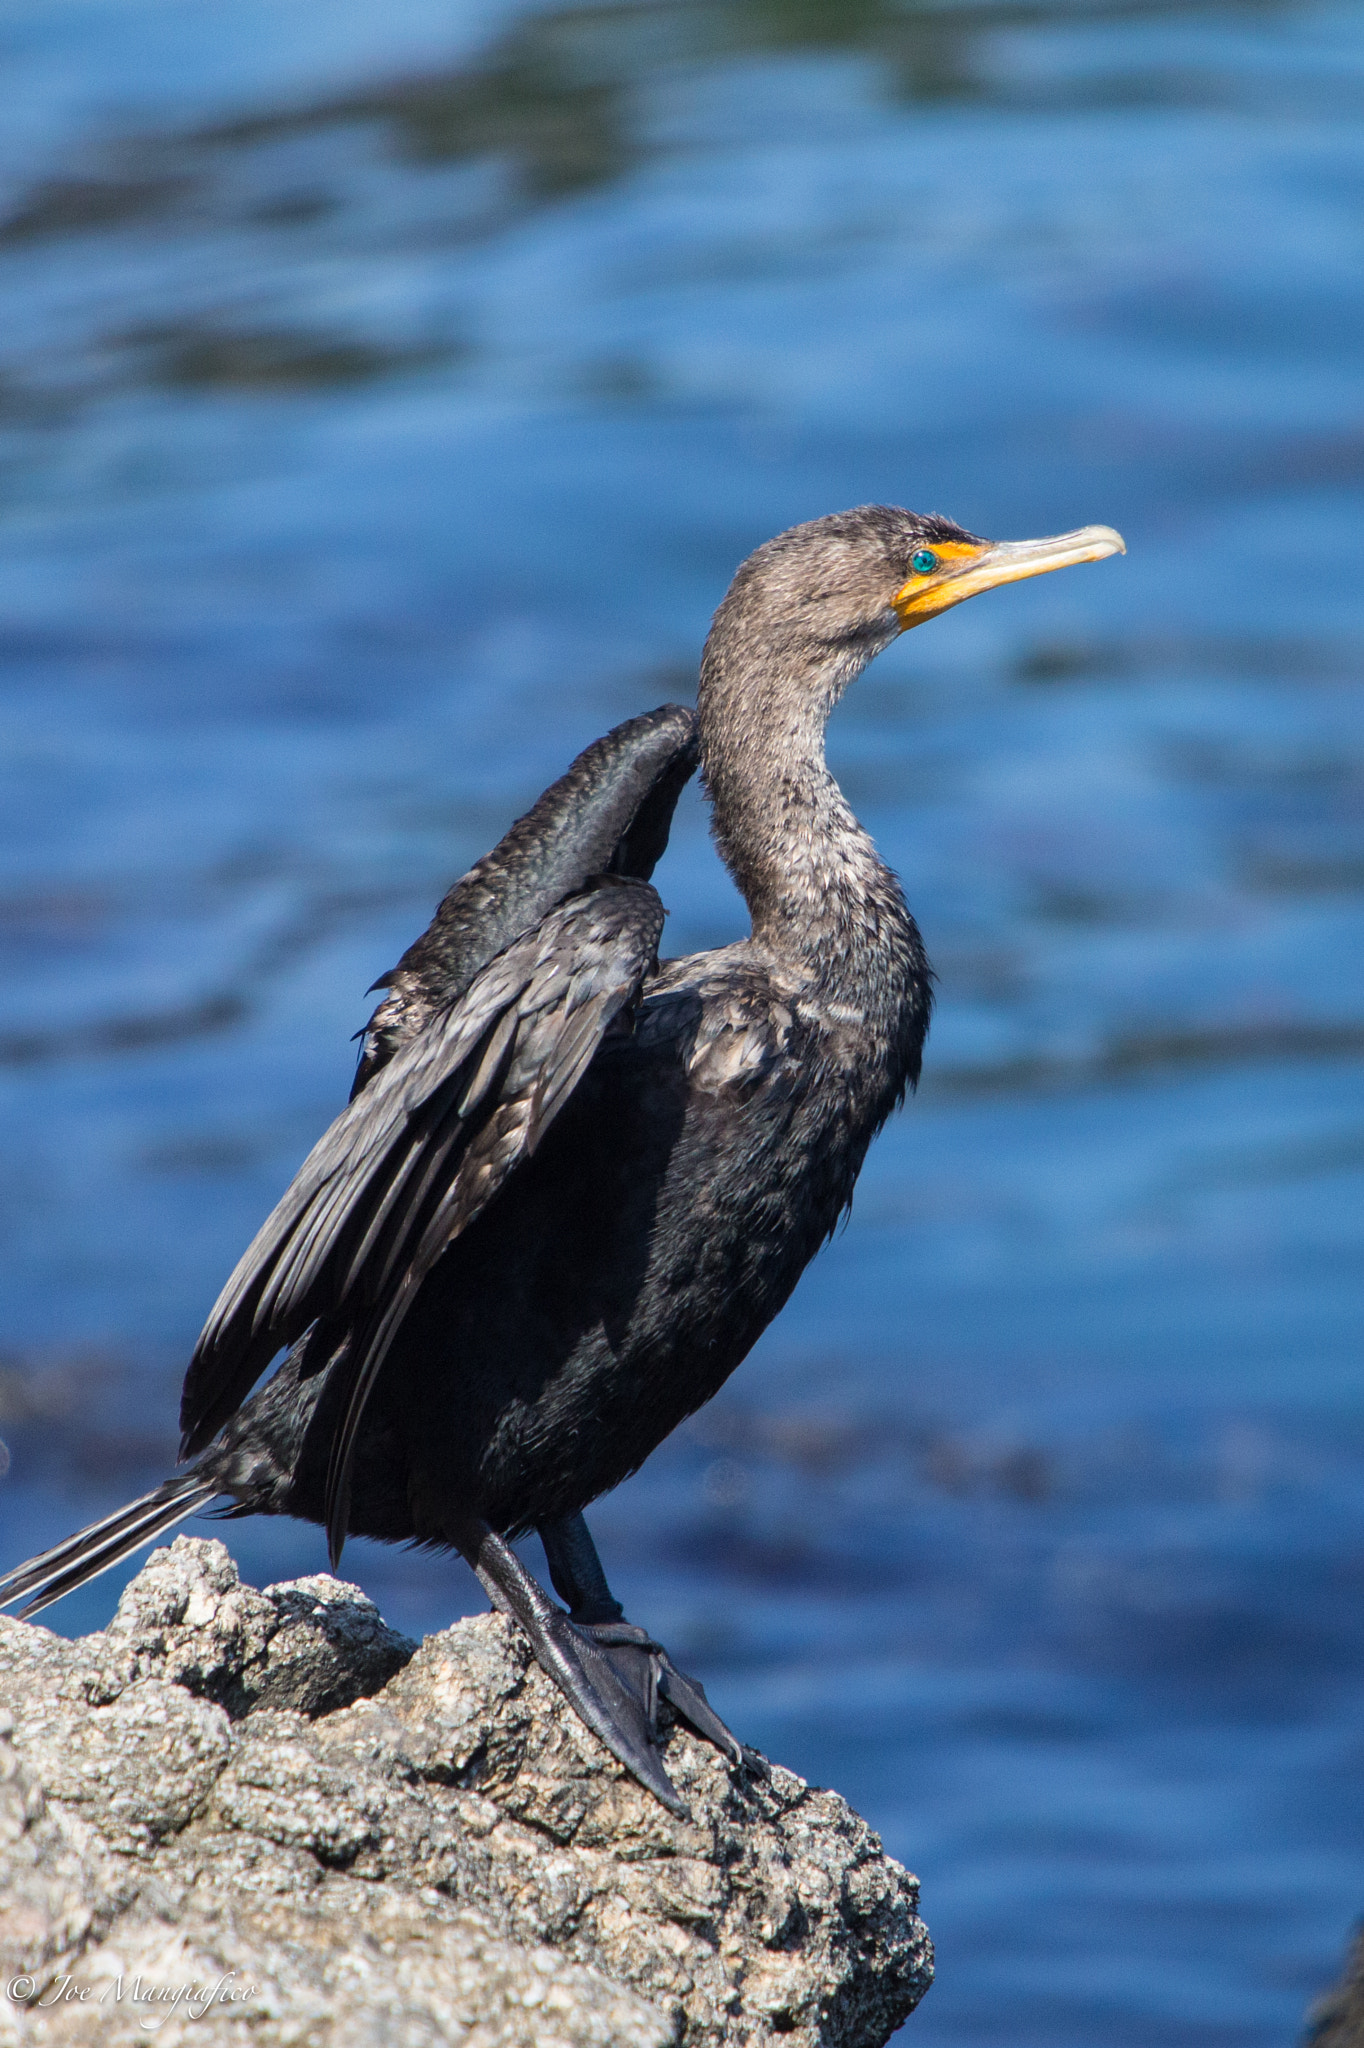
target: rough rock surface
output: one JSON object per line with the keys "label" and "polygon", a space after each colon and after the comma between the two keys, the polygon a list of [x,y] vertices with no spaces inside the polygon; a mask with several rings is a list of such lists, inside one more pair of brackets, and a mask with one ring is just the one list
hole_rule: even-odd
{"label": "rough rock surface", "polygon": [[242,1585],[222,1544],[183,1537],[152,1555],[105,1632],[76,1642],[0,1617],[0,2043],[191,2042],[205,2048],[416,2048],[457,2041],[467,2048],[663,2048],[661,2044],[873,2048],[901,2022],[931,1981],[931,1951],[912,1879],[844,1802],[775,1766],[768,1781],[737,1773],[682,1727],[667,1734],[666,1764],[692,1815],[677,1820],[622,1773],[533,1664],[518,1629],[497,1614],[464,1621],[418,1646],[390,1631],[362,1592],[323,1576],[259,1591]]}

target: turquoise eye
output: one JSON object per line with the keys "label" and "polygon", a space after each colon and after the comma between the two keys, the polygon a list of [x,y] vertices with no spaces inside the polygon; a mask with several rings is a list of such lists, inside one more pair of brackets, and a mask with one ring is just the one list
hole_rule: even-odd
{"label": "turquoise eye", "polygon": [[915,552],[911,558],[911,567],[914,573],[921,575],[926,575],[938,567],[938,557],[932,550],[922,549]]}

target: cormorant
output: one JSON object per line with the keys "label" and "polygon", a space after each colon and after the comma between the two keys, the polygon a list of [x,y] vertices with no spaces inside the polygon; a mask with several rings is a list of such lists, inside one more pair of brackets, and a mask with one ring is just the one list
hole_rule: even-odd
{"label": "cormorant", "polygon": [[[901,632],[993,586],[1124,551],[1107,526],[1025,543],[989,543],[943,518],[872,505],[798,525],[758,548],[738,569],[705,644],[696,712],[669,704],[598,739],[446,896],[428,929],[381,982],[348,1106],[319,1141],[237,1265],[200,1336],[183,1384],[182,1473],[9,1575],[0,1596],[36,1612],[219,1495],[234,1513],[288,1514],[324,1524],[334,1567],[348,1532],[458,1549],[495,1603],[522,1623],[542,1666],[619,1761],[673,1810],[683,1810],[657,1752],[657,1695],[736,1762],[750,1757],[648,1633],[626,1621],[608,1586],[582,1514],[717,1391],[774,1316],[847,1205],[870,1140],[919,1077],[932,975],[900,886],[853,815],[825,762],[825,721],[849,684]],[[648,878],[665,846],[677,797],[699,761],[712,806],[714,839],[751,912],[751,936],[709,953],[659,962],[664,909]],[[534,1527],[567,1613],[551,1601],[509,1545]],[[284,1348],[288,1356],[259,1393],[249,1390]]]}

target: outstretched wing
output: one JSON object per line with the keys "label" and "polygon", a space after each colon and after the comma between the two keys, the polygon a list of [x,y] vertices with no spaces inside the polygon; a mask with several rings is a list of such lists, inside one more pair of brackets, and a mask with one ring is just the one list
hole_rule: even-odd
{"label": "outstretched wing", "polygon": [[511,1172],[531,1153],[584,1072],[612,1022],[637,996],[656,955],[665,912],[654,889],[643,881],[607,876],[560,905],[478,971],[466,989],[393,1054],[313,1148],[299,1173],[240,1261],[208,1319],[187,1372],[182,1403],[183,1455],[204,1447],[238,1405],[275,1353],[324,1315],[350,1329],[344,1365],[352,1389],[328,1473],[328,1529],[335,1556],[346,1528],[350,1469],[364,1404],[416,1290],[444,1249],[483,1211]]}

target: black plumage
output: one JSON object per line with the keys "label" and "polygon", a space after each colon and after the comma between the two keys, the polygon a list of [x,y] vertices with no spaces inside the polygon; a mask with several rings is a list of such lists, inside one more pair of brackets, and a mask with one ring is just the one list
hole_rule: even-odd
{"label": "black plumage", "polygon": [[[379,985],[386,991],[364,1035],[354,1091],[240,1261],[207,1321],[186,1374],[181,1418],[188,1471],[0,1583],[0,1597],[45,1605],[212,1497],[228,1495],[234,1513],[286,1513],[325,1524],[334,1564],[348,1532],[456,1547],[530,1632],[538,1657],[617,1756],[671,1805],[677,1800],[654,1751],[656,1692],[733,1756],[740,1748],[659,1645],[620,1616],[581,1515],[718,1389],[780,1307],[849,1202],[869,1141],[918,1076],[932,998],[929,966],[899,885],[848,808],[824,761],[824,722],[856,673],[901,630],[981,588],[1120,548],[1107,528],[1044,543],[988,544],[944,520],[871,506],[790,530],[744,562],[716,616],[703,656],[697,714],[673,705],[627,722],[596,742],[445,898],[428,930]],[[750,937],[711,953],[659,964],[664,909],[648,879],[699,757],[713,808],[715,839],[752,913]],[[538,1527],[567,1616],[543,1595],[505,1540]],[[288,1357],[259,1393],[249,1390],[283,1348]]]}

